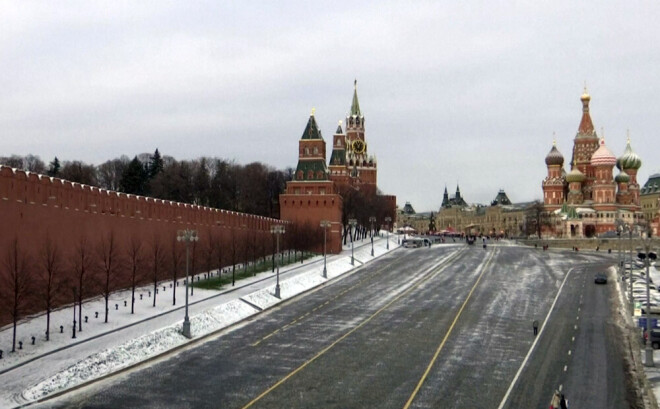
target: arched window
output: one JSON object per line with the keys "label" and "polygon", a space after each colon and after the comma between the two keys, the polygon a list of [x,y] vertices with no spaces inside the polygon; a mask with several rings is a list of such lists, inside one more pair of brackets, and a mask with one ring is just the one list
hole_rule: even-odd
{"label": "arched window", "polygon": [[303,178],[303,171],[301,170],[297,172],[297,178],[298,180],[302,180]]}
{"label": "arched window", "polygon": [[316,155],[318,154],[318,147],[314,147],[313,150],[313,154]]}

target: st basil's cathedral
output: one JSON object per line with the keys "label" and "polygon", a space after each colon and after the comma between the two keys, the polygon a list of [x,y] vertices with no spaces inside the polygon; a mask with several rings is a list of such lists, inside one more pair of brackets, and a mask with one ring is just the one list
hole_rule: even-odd
{"label": "st basil's cathedral", "polygon": [[[582,117],[574,141],[569,173],[564,170],[564,157],[557,148],[555,142],[545,158],[547,169],[547,175],[542,183],[545,213],[549,215],[548,222],[543,228],[543,235],[558,237],[592,237],[610,231],[616,231],[618,221],[631,225],[640,223],[643,218],[640,203],[640,187],[637,180],[637,173],[642,163],[638,155],[632,150],[629,136],[623,155],[617,158],[607,146],[603,135],[598,138],[589,111],[590,96],[586,89],[581,97],[582,107]],[[613,176],[614,165],[619,171],[617,175]]]}

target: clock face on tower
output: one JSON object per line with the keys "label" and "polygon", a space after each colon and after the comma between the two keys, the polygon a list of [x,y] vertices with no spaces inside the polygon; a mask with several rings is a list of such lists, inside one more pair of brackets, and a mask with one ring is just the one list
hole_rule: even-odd
{"label": "clock face on tower", "polygon": [[364,152],[366,147],[365,143],[359,139],[352,142],[352,148],[354,152],[359,154]]}

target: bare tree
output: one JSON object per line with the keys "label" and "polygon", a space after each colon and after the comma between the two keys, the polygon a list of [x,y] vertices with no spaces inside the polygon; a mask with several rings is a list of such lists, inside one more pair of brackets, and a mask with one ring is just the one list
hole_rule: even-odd
{"label": "bare tree", "polygon": [[142,243],[136,236],[132,236],[127,250],[128,260],[130,270],[131,292],[131,314],[134,314],[135,296],[135,291],[137,284],[141,279],[143,274],[144,254]]}
{"label": "bare tree", "polygon": [[73,265],[78,288],[77,297],[78,295],[78,310],[79,314],[78,321],[79,326],[78,330],[82,332],[82,303],[87,285],[88,277],[91,270],[92,272],[93,253],[85,236],[81,236],[75,250]]}
{"label": "bare tree", "polygon": [[28,154],[24,159],[24,169],[28,171],[41,174],[45,174],[46,168],[45,163],[41,160],[39,156],[31,155],[33,154]]}
{"label": "bare tree", "polygon": [[103,281],[101,292],[105,301],[105,317],[104,322],[108,323],[109,305],[109,298],[116,285],[117,279],[117,272],[119,271],[120,263],[118,247],[114,232],[110,231],[109,233],[101,238],[98,249],[98,254],[100,261],[100,268],[102,275],[102,283]]}
{"label": "bare tree", "polygon": [[128,166],[130,159],[125,155],[123,155],[119,158],[107,161],[97,167],[98,182],[100,187],[110,190],[118,191],[120,188],[120,184],[121,176]]}
{"label": "bare tree", "polygon": [[62,260],[61,253],[59,248],[48,234],[42,246],[39,262],[38,274],[39,280],[39,294],[43,301],[46,312],[46,340],[49,341],[50,325],[50,314],[56,300],[63,287],[64,283],[61,275],[62,269]]}
{"label": "bare tree", "polygon": [[209,229],[207,237],[207,244],[204,248],[205,267],[209,276],[213,268],[216,244],[215,243],[215,237]]}
{"label": "bare tree", "polygon": [[235,227],[231,226],[231,235],[230,239],[231,243],[230,251],[232,268],[232,286],[236,285],[235,284],[235,271],[237,260],[237,256],[238,246]]}
{"label": "bare tree", "polygon": [[190,289],[190,294],[192,297],[194,286],[191,284],[194,284],[194,278],[196,271],[196,265],[195,265],[197,249],[197,241],[193,241],[190,245],[191,245],[191,252],[190,256],[191,258],[190,260],[191,264],[190,268],[191,282],[189,287]]}
{"label": "bare tree", "polygon": [[17,325],[18,320],[22,317],[22,313],[27,306],[28,302],[27,298],[30,293],[30,288],[32,277],[32,273],[30,269],[28,255],[19,245],[18,238],[15,238],[11,243],[6,253],[3,264],[5,286],[9,289],[10,296],[6,299],[2,300],[8,310],[13,322],[12,352],[15,352]]}
{"label": "bare tree", "polygon": [[153,289],[153,307],[157,306],[156,305],[156,300],[158,284],[158,281],[160,277],[160,272],[163,268],[165,263],[165,248],[159,235],[158,234],[154,234],[151,245],[151,249],[150,255],[151,261]]}
{"label": "bare tree", "polygon": [[223,244],[224,244],[222,239],[223,237],[222,231],[220,231],[217,236],[218,237],[213,239],[215,251],[215,255],[217,262],[217,266],[219,274],[219,277],[221,277],[222,267],[223,269],[224,255],[225,253]]}
{"label": "bare tree", "polygon": [[97,186],[96,168],[92,165],[84,163],[80,161],[71,161],[73,162],[66,161],[62,166],[59,173],[59,177],[70,181],[93,186]]}
{"label": "bare tree", "polygon": [[[181,266],[182,258],[182,249],[177,245],[178,241],[177,240],[176,235],[173,235],[171,242],[171,251],[170,258],[172,270],[173,287],[175,290],[177,280],[178,272]],[[173,305],[176,305],[176,291],[173,291]]]}

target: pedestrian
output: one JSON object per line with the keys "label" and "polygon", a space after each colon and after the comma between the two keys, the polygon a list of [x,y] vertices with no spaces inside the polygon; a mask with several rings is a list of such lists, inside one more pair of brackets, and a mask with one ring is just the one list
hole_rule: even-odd
{"label": "pedestrian", "polygon": [[550,409],[559,409],[561,404],[560,395],[559,391],[555,391],[551,400],[550,407]]}
{"label": "pedestrian", "polygon": [[565,398],[564,394],[562,394],[561,397],[560,404],[560,408],[563,409],[568,409],[568,402]]}
{"label": "pedestrian", "polygon": [[533,323],[533,330],[535,337],[538,333],[538,328],[539,324],[538,320],[534,320]]}

